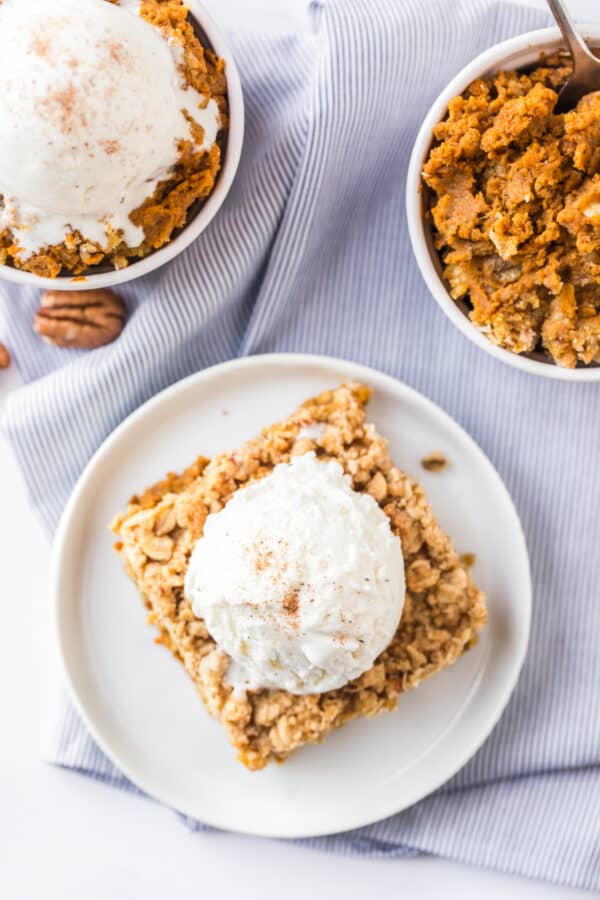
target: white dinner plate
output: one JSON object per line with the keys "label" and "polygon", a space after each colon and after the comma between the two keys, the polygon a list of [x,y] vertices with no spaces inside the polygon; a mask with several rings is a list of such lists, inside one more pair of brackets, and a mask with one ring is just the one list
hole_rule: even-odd
{"label": "white dinner plate", "polygon": [[[217,827],[262,835],[296,837],[332,833],[364,825],[409,807],[451,777],[478,749],[500,717],[515,684],[526,652],[531,611],[531,586],[527,550],[517,513],[502,481],[484,454],[459,426],[429,400],[390,377],[355,364],[324,357],[281,354],[240,359],[198,373],[169,388],[136,411],[106,440],[83,474],[66,509],[56,538],[52,582],[56,607],[58,640],[73,700],[96,741],[112,761],[144,792],[182,812]],[[248,772],[238,761],[219,723],[207,714],[188,675],[165,648],[154,645],[154,630],[146,624],[146,610],[114,551],[108,524],[130,495],[160,479],[166,471],[182,469],[201,453],[208,456],[234,447],[292,412],[306,398],[349,379],[363,382],[375,388],[368,416],[389,440],[392,459],[425,486],[440,524],[451,536],[459,553],[475,553],[474,578],[488,595],[489,621],[478,645],[449,669],[399,698],[398,710],[371,720],[359,720],[330,735],[323,744],[303,748],[281,766],[274,764],[259,772]],[[438,449],[451,461],[448,467],[438,474],[424,471],[419,460]]]}

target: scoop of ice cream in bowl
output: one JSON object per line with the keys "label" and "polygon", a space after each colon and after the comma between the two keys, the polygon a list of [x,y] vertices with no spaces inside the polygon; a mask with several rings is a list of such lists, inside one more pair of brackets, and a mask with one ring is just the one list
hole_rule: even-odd
{"label": "scoop of ice cream in bowl", "polygon": [[243,129],[243,102],[236,68],[220,33],[197,2],[184,6],[180,0],[57,0],[5,0],[0,6],[0,213],[0,277],[62,290],[103,287],[145,274],[179,253],[204,229],[222,203],[234,177],[240,154]]}

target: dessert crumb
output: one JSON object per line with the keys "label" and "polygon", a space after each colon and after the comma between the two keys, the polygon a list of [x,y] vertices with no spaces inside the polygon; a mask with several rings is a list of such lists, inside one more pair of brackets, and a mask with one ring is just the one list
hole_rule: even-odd
{"label": "dessert crumb", "polygon": [[460,557],[462,564],[468,568],[473,567],[476,561],[476,555],[472,553],[465,553]]}
{"label": "dessert crumb", "polygon": [[421,459],[421,465],[425,470],[435,472],[443,470],[448,465],[448,461],[441,452],[436,451]]}
{"label": "dessert crumb", "polygon": [[0,343],[0,369],[6,369],[10,367],[11,361],[10,353],[4,344]]}

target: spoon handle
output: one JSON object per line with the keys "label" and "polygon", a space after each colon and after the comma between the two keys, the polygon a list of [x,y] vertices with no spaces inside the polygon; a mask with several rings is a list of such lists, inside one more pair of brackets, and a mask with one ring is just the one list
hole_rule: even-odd
{"label": "spoon handle", "polygon": [[589,49],[577,29],[565,4],[564,0],[546,0],[549,6],[568,46],[573,59],[574,70],[583,69],[589,65],[590,61],[596,66],[598,62]]}

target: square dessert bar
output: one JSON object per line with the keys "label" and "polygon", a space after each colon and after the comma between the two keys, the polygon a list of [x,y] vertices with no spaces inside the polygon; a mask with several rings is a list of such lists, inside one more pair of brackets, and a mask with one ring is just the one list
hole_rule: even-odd
{"label": "square dessert bar", "polygon": [[[422,488],[390,462],[385,439],[365,420],[370,388],[350,383],[306,401],[293,415],[232,452],[220,454],[210,461],[201,457],[181,475],[172,475],[131,500],[127,511],[112,524],[119,539],[116,546],[149,611],[149,619],[160,631],[159,643],[164,643],[185,666],[210,713],[221,721],[242,762],[250,769],[260,769],[273,760],[282,761],[304,744],[321,741],[327,733],[357,717],[394,709],[399,695],[448,666],[473,644],[486,619],[485,600],[456,554],[450,540],[438,526]],[[388,517],[392,531],[401,541],[405,560],[407,592],[403,615],[393,640],[368,671],[344,687],[321,694],[296,695],[280,690],[235,691],[227,682],[228,658],[217,646],[184,595],[184,579],[192,551],[209,514],[219,511],[239,488],[269,473],[276,465],[313,450],[319,458],[336,460],[351,478],[355,490],[370,493]]]}

